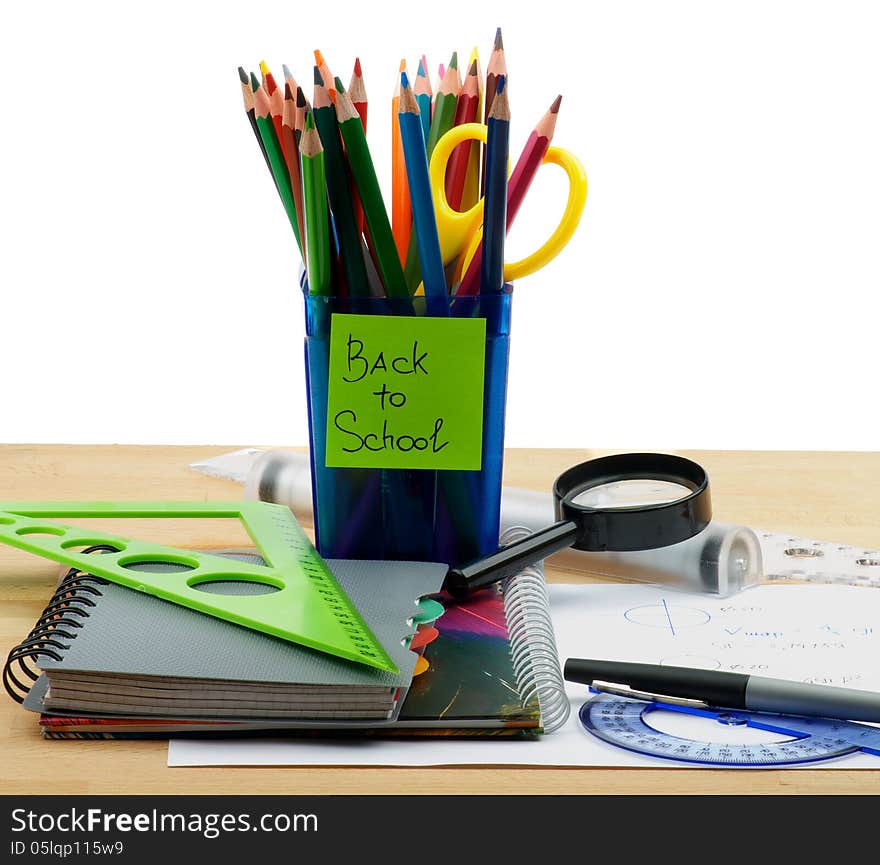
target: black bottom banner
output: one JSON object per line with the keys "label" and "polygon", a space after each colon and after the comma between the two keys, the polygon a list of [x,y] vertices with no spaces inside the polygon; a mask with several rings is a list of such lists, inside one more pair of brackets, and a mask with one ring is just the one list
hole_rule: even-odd
{"label": "black bottom banner", "polygon": [[736,850],[750,862],[763,862],[777,843],[788,859],[802,847],[813,854],[831,854],[872,835],[870,814],[880,802],[875,797],[693,796],[185,796],[3,796],[1,863],[86,862],[177,863],[196,856],[198,865],[233,862],[261,863],[269,856],[292,863],[317,854],[317,862],[406,861],[475,862],[542,861],[588,853],[644,854],[668,853],[671,858],[725,858],[719,854]]}

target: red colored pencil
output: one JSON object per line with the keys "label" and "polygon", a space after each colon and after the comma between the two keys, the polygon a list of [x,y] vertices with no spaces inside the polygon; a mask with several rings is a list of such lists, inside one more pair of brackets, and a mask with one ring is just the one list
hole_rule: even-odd
{"label": "red colored pencil", "polygon": [[277,137],[280,143],[282,137],[282,120],[284,96],[284,91],[279,88],[275,79],[265,62],[261,60],[260,66],[264,88],[269,97],[271,119],[276,132]]}
{"label": "red colored pencil", "polygon": [[[446,176],[446,193],[449,204],[455,211],[460,209],[466,176],[471,152],[472,142],[462,142],[454,150],[449,160]],[[479,104],[479,85],[477,75],[477,62],[473,61],[468,71],[465,81],[457,99],[453,126],[476,121]]]}
{"label": "red colored pencil", "polygon": [[363,127],[366,133],[367,125],[368,101],[365,85],[363,78],[361,64],[359,58],[356,57],[353,72],[348,89],[348,93],[351,98],[355,108],[361,118]]}

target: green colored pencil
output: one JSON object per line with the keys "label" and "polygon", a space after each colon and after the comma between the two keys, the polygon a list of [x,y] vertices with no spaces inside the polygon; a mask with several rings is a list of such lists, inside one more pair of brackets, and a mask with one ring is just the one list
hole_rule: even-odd
{"label": "green colored pencil", "polygon": [[337,84],[336,110],[340,133],[345,144],[346,154],[352,177],[357,187],[367,228],[371,239],[378,269],[388,297],[408,298],[410,294],[407,288],[402,267],[397,251],[390,223],[367,142],[360,116],[349,95]]}
{"label": "green colored pencil", "polygon": [[313,116],[324,150],[326,179],[330,203],[339,244],[339,254],[347,288],[350,296],[369,296],[368,278],[363,258],[361,235],[356,221],[336,114],[329,93],[318,68],[314,67],[315,84],[313,104]]}
{"label": "green colored pencil", "polygon": [[435,97],[433,111],[426,148],[429,160],[438,141],[452,126],[454,122],[456,104],[462,85],[458,69],[457,52],[454,52]]}
{"label": "green colored pencil", "polygon": [[303,249],[289,173],[280,144],[271,117],[269,96],[260,84],[254,89],[254,103],[256,123],[279,194],[292,227],[301,253]]}
{"label": "green colored pencil", "polygon": [[300,144],[301,170],[303,190],[304,212],[305,256],[309,285],[309,293],[315,295],[329,295],[332,263],[330,257],[329,226],[324,151],[311,111],[307,116]]}

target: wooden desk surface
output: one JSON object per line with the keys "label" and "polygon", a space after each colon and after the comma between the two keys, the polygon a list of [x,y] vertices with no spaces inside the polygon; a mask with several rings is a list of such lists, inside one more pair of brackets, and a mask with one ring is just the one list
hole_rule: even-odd
{"label": "wooden desk surface", "polygon": [[[204,793],[374,794],[408,792],[509,794],[668,793],[816,793],[833,794],[880,793],[880,757],[877,770],[699,770],[683,768],[632,769],[455,767],[435,768],[167,768],[165,741],[47,741],[40,738],[36,718],[3,694],[0,698],[0,792],[73,794]],[[682,452],[705,465],[712,479],[714,514],[718,520],[875,548],[880,545],[880,453]],[[191,462],[230,451],[234,447],[0,446],[0,499],[237,499],[242,493],[237,485],[200,475],[186,468]],[[0,546],[0,650],[4,654],[27,634],[54,588],[59,572],[50,562]],[[568,450],[509,450],[504,475],[507,484],[546,490],[561,469],[606,451]],[[221,546],[245,542],[225,521],[153,521],[147,534],[128,524],[130,533],[163,542],[199,546]],[[578,576],[548,568],[548,579],[574,582]],[[118,523],[105,528],[119,531]]]}

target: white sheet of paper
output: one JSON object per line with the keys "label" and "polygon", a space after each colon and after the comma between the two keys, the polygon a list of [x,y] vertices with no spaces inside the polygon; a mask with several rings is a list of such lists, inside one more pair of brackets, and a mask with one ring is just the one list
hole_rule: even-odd
{"label": "white sheet of paper", "polygon": [[[760,586],[725,600],[638,585],[549,585],[552,615],[561,662],[570,657],[599,658],[707,668],[871,690],[880,690],[880,591],[866,588],[810,585]],[[485,764],[665,768],[688,765],[637,754],[599,740],[581,727],[576,714],[588,695],[586,686],[567,684],[572,713],[565,727],[536,741],[482,740],[297,740],[293,739],[173,740],[169,743],[168,766],[249,765],[363,765],[412,766]],[[710,720],[668,713],[655,713],[660,729],[688,738],[735,742],[781,741],[784,737],[744,727],[727,727]],[[880,768],[879,757],[858,753],[805,766],[811,768]]]}

